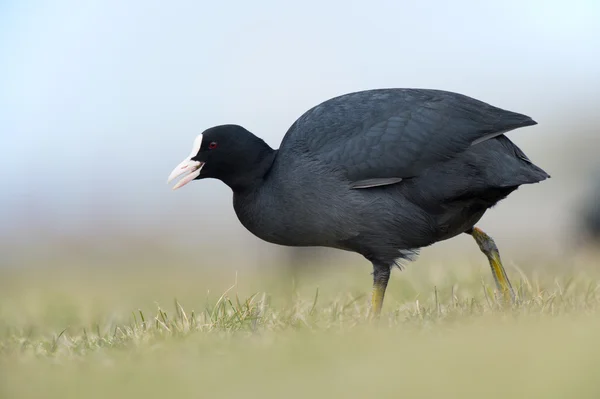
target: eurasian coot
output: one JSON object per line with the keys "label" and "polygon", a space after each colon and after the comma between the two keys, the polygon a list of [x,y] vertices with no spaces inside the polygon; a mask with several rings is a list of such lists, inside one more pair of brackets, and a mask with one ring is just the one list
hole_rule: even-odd
{"label": "eurasian coot", "polygon": [[233,205],[240,222],[251,232],[265,241],[286,246],[322,246],[357,252],[373,264],[372,310],[379,315],[392,267],[399,261],[413,258],[421,247],[465,233],[472,235],[489,261],[498,289],[514,299],[514,294],[493,239],[474,226],[487,210],[522,185],[539,182],[550,176],[532,163],[523,152],[504,135],[507,131],[537,124],[530,117],[498,108],[467,96],[446,91],[425,89],[377,89],[351,93],[333,98],[310,109],[294,122],[287,132],[278,150],[274,150],[261,139],[239,125],[222,125],[209,128],[195,138],[191,154],[173,170],[167,181],[185,175],[172,189],[177,189],[195,179],[217,178],[233,190]]}

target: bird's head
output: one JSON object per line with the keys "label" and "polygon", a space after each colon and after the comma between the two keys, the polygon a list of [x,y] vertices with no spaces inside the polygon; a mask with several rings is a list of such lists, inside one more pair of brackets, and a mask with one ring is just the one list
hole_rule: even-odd
{"label": "bird's head", "polygon": [[261,171],[263,162],[273,151],[265,142],[241,126],[235,125],[221,125],[207,129],[195,138],[190,155],[181,162],[172,172],[168,178],[168,183],[181,176],[181,179],[174,185],[173,190],[180,188],[192,181],[207,178],[215,178],[221,180],[234,189],[249,184]]}

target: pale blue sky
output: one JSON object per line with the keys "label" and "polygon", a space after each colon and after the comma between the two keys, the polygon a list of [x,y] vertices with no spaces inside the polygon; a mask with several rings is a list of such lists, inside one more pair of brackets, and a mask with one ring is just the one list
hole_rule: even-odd
{"label": "pale blue sky", "polygon": [[[276,1],[160,1],[74,0],[54,1],[0,0],[0,117],[2,188],[0,192],[0,217],[4,228],[31,211],[65,222],[92,223],[94,215],[119,215],[119,221],[154,224],[175,208],[216,204],[227,221],[234,221],[228,189],[218,182],[206,182],[173,195],[164,181],[172,168],[188,154],[194,136],[204,129],[218,123],[240,123],[276,147],[288,126],[305,110],[332,96],[351,91],[377,87],[424,87],[454,90],[534,117],[541,124],[513,139],[523,146],[553,132],[548,127],[559,118],[582,118],[595,113],[600,96],[600,3],[594,0],[485,2],[481,1],[304,1],[295,3]],[[566,105],[569,116],[558,112]]]}

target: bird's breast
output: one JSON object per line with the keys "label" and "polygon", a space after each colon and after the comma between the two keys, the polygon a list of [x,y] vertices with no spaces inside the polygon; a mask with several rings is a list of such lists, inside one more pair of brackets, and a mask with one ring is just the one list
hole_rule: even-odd
{"label": "bird's breast", "polygon": [[316,184],[304,186],[303,190],[298,189],[295,185],[278,185],[279,189],[274,190],[267,186],[252,192],[234,194],[234,209],[239,220],[246,229],[259,238],[271,243],[289,246],[332,246],[345,237],[345,224],[336,211],[339,207],[333,199]]}
{"label": "bird's breast", "polygon": [[282,214],[281,207],[276,203],[275,198],[267,196],[259,192],[249,192],[245,193],[234,194],[234,209],[237,216],[242,225],[251,233],[261,239],[268,242],[283,245],[293,245],[293,235],[286,233],[285,222],[285,215]]}

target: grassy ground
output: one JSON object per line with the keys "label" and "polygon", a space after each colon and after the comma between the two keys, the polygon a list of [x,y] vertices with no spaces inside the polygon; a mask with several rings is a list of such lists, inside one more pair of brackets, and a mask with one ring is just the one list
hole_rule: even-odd
{"label": "grassy ground", "polygon": [[600,344],[600,270],[596,270],[597,258],[587,258],[557,267],[545,265],[525,268],[507,267],[520,296],[519,304],[507,307],[495,299],[489,271],[484,263],[449,268],[438,264],[412,266],[402,272],[394,271],[382,318],[377,325],[367,320],[370,279],[364,267],[325,270],[313,276],[302,276],[294,290],[273,273],[214,273],[160,268],[106,269],[57,268],[2,271],[0,277],[0,397],[12,398],[201,397],[232,398],[378,397],[517,398],[600,398]]}

